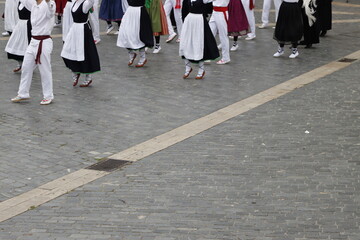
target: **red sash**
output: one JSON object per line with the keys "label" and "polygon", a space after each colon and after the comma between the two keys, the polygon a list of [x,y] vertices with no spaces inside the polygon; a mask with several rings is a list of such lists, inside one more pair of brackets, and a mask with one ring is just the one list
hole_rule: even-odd
{"label": "red sash", "polygon": [[37,40],[41,40],[40,41],[37,53],[35,60],[36,65],[37,64],[41,64],[40,60],[40,56],[42,52],[42,46],[43,40],[50,38],[52,37],[49,35],[44,35],[42,36],[33,36],[31,37]]}
{"label": "red sash", "polygon": [[225,20],[226,20],[227,23],[228,21],[228,17],[227,19],[226,11],[228,11],[228,7],[225,7],[213,6],[213,10],[217,12],[223,12]]}

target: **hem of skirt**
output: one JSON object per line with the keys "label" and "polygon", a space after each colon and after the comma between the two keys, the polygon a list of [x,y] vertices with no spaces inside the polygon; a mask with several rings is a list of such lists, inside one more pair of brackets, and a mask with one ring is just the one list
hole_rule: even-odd
{"label": "hem of skirt", "polygon": [[93,74],[101,71],[102,70],[98,70],[96,71],[87,73],[83,72],[74,72],[72,73],[79,74]]}

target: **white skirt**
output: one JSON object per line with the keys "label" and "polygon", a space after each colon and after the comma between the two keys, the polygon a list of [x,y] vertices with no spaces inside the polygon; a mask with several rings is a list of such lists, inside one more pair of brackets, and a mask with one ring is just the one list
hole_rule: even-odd
{"label": "white skirt", "polygon": [[6,0],[5,5],[4,15],[5,15],[4,21],[5,25],[4,29],[7,31],[13,32],[16,25],[19,19],[18,12],[18,6],[19,0]]}
{"label": "white skirt", "polygon": [[117,46],[119,47],[133,49],[139,49],[145,47],[145,45],[140,39],[140,25],[141,7],[137,7],[129,6],[126,11],[122,19],[117,40]]}
{"label": "white skirt", "polygon": [[187,59],[198,61],[203,59],[204,47],[204,19],[202,14],[197,14],[189,13],[186,17],[183,24],[181,33],[180,38],[181,39],[179,49],[179,56],[183,56]]}
{"label": "white skirt", "polygon": [[27,21],[29,20],[22,20],[20,19],[17,24],[13,30],[13,32],[9,39],[5,48],[5,51],[12,54],[20,56],[24,56],[29,43],[28,38],[27,25]]}

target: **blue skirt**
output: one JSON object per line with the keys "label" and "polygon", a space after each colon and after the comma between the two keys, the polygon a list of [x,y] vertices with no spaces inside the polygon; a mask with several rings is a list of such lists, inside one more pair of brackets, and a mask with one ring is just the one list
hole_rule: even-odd
{"label": "blue skirt", "polygon": [[122,0],[102,0],[99,13],[99,18],[106,21],[121,21],[122,17],[123,17],[124,13],[122,6]]}

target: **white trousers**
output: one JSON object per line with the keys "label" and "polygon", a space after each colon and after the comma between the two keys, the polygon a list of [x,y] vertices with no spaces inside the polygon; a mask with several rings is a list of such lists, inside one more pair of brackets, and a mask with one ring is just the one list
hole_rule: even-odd
{"label": "white trousers", "polygon": [[[246,14],[247,19],[249,23],[251,32],[249,33],[248,34],[249,37],[256,37],[255,26],[255,20],[254,13],[254,9],[250,10],[249,6],[250,4],[250,0],[241,0],[242,3]],[[255,4],[255,0],[253,0],[254,5]]]}
{"label": "white trousers", "polygon": [[270,24],[269,23],[269,16],[271,7],[271,3],[272,1],[274,2],[275,10],[275,22],[277,21],[278,13],[280,6],[282,2],[282,0],[264,0],[263,4],[262,15],[262,23],[266,25]]}
{"label": "white trousers", "polygon": [[92,30],[93,37],[95,41],[99,41],[100,39],[99,21],[99,0],[95,0],[94,3],[93,7],[94,11],[93,12],[89,14],[89,20]]}
{"label": "white trousers", "polygon": [[40,56],[40,60],[41,64],[36,64],[35,61],[36,55],[38,51],[38,47],[40,42],[39,40],[32,39],[25,53],[22,68],[21,79],[19,88],[18,95],[23,98],[29,98],[30,96],[29,92],[32,80],[34,70],[37,66],[39,68],[42,86],[43,96],[46,99],[53,99],[53,84],[51,64],[51,54],[53,47],[53,42],[51,38],[43,40],[42,48],[42,52]]}
{"label": "white trousers", "polygon": [[[223,12],[213,11],[212,15],[209,21],[209,25],[214,36],[214,38],[218,32],[219,36],[220,42],[221,43],[222,53],[222,59],[225,61],[230,61],[229,45],[228,30],[227,21],[226,20]],[[228,20],[228,12],[226,11],[225,13]]]}
{"label": "white trousers", "polygon": [[[175,9],[176,1],[177,0],[166,0],[163,7],[166,15],[168,27],[169,35],[174,34],[175,32],[171,22],[170,15],[172,8],[174,11],[174,16],[177,28],[178,35],[180,36],[181,31],[182,27],[182,19],[181,8],[179,9]],[[182,2],[181,0],[181,2],[180,5]]]}

